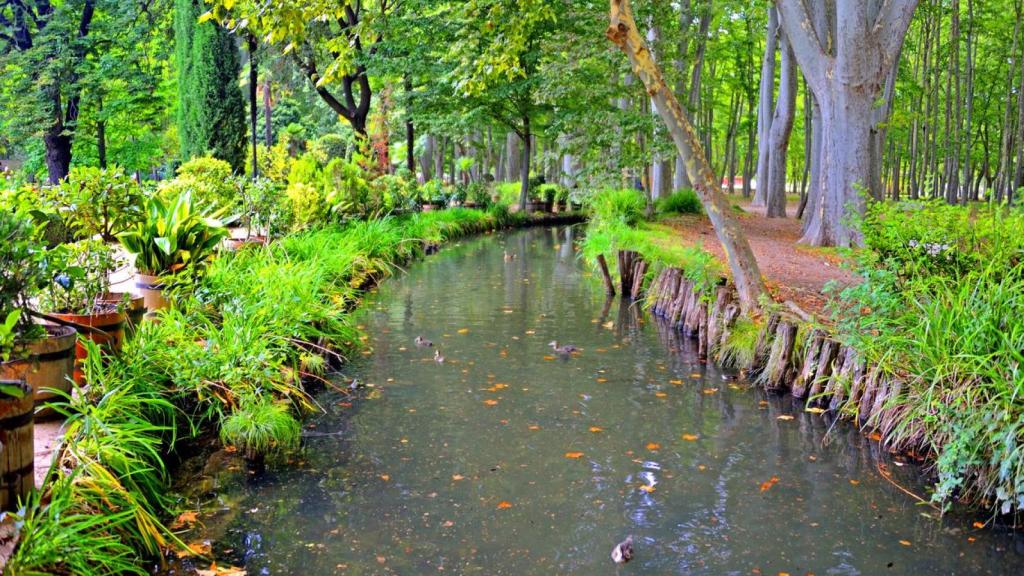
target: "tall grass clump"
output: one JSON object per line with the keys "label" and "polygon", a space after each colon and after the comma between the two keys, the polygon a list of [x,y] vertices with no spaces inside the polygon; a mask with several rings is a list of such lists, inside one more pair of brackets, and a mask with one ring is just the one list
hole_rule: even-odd
{"label": "tall grass clump", "polygon": [[868,250],[861,256],[861,283],[840,293],[832,305],[839,333],[872,366],[900,385],[900,392],[870,424],[880,428],[888,446],[933,455],[937,477],[933,499],[946,504],[957,499],[990,504],[1003,514],[1024,509],[1024,370],[1024,265],[1022,261],[1021,216],[997,207],[957,207],[929,204],[877,204],[869,210],[863,227]]}
{"label": "tall grass clump", "polygon": [[640,191],[631,189],[607,189],[594,194],[589,201],[589,207],[594,225],[599,227],[620,224],[627,226],[634,226],[640,223],[644,218],[646,203],[644,196]]}
{"label": "tall grass clump", "polygon": [[703,214],[703,206],[697,194],[691,189],[681,189],[666,197],[656,200],[656,209],[659,214]]}

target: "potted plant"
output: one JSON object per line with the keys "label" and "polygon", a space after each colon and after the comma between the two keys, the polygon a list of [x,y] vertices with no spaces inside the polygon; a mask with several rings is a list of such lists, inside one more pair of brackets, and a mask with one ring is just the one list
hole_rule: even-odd
{"label": "potted plant", "polygon": [[429,211],[442,209],[446,205],[445,186],[439,179],[433,179],[420,186],[419,193],[422,211]]}
{"label": "potted plant", "polygon": [[121,169],[117,167],[106,169],[87,167],[76,167],[71,170],[68,176],[60,185],[47,189],[44,195],[50,204],[79,238],[92,238],[97,236],[106,241],[113,241],[117,235],[132,226],[140,217],[144,197],[138,184]]}
{"label": "potted plant", "polygon": [[35,487],[34,471],[33,404],[32,390],[24,381],[0,379],[0,435],[3,439],[3,458],[0,458],[0,475],[3,479],[3,488],[0,492],[0,511],[7,512],[14,511]]}
{"label": "potted plant", "polygon": [[545,180],[543,176],[538,176],[530,178],[528,185],[528,193],[527,212],[531,213],[538,212],[546,212],[550,211],[550,207],[546,202],[544,194],[544,188]]}
{"label": "potted plant", "polygon": [[249,245],[266,245],[272,237],[286,227],[286,220],[281,200],[282,191],[277,184],[267,178],[257,178],[253,180],[238,179],[236,183],[242,207],[240,219],[245,232],[245,236],[228,238],[228,248],[237,249]]}
{"label": "potted plant", "polygon": [[[84,240],[74,243],[61,245],[48,252],[46,260],[51,280],[44,289],[39,299],[40,307],[52,317],[78,327],[82,337],[90,339],[106,351],[119,351],[122,345],[127,317],[125,304],[112,300],[110,294],[110,274],[120,265],[111,247],[100,240]],[[86,383],[80,365],[87,356],[87,348],[79,341],[76,345],[75,381],[82,386]]]}
{"label": "potted plant", "polygon": [[226,209],[211,210],[200,207],[193,199],[189,191],[185,191],[172,198],[165,198],[159,194],[147,200],[144,219],[131,229],[119,235],[122,245],[135,256],[136,286],[145,298],[146,308],[153,311],[168,307],[168,302],[162,292],[168,275],[177,273],[188,267],[195,269],[202,266],[215,254],[217,247],[229,234],[222,217]]}
{"label": "potted plant", "polygon": [[74,365],[75,329],[63,326],[43,325],[34,322],[29,304],[46,282],[43,247],[38,238],[38,230],[28,213],[0,210],[0,379],[23,381],[33,389],[37,402],[47,398],[46,389],[70,389],[69,377]]}

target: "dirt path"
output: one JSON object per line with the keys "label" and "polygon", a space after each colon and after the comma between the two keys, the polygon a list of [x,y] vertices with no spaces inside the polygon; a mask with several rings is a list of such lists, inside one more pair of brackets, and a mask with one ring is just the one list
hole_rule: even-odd
{"label": "dirt path", "polygon": [[[827,282],[834,281],[843,287],[857,283],[857,276],[849,270],[842,267],[843,258],[830,250],[812,248],[796,243],[801,235],[801,222],[792,217],[781,219],[764,217],[764,210],[751,207],[747,204],[740,204],[745,212],[739,215],[739,219],[753,250],[763,275],[774,298],[779,301],[791,300],[805,311],[817,315],[823,315],[826,299],[822,291]],[[686,241],[702,243],[705,248],[724,262],[725,256],[708,219],[702,216],[680,216],[663,222],[679,232]],[[795,212],[795,207],[790,207],[790,213]]]}

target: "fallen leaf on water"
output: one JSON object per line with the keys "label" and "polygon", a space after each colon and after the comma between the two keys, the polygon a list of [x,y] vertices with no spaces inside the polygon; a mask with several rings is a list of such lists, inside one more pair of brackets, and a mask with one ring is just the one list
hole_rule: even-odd
{"label": "fallen leaf on water", "polygon": [[197,521],[197,514],[194,510],[181,513],[176,520],[172,525],[172,527],[179,527],[192,524]]}
{"label": "fallen leaf on water", "polygon": [[878,432],[871,432],[873,433],[869,434],[868,438],[875,441],[881,441],[881,434]]}
{"label": "fallen leaf on water", "polygon": [[484,404],[488,406],[494,406],[498,404],[498,401],[493,399],[488,399],[483,401]]}
{"label": "fallen leaf on water", "polygon": [[460,481],[464,479],[464,476],[460,474],[456,474],[452,475],[452,480],[455,481]]}
{"label": "fallen leaf on water", "polygon": [[706,466],[702,464],[700,465],[698,465],[697,468],[699,471],[703,471],[706,470]]}
{"label": "fallen leaf on water", "polygon": [[600,383],[604,383],[608,381],[608,379],[607,378],[599,377],[596,380],[596,382]]}
{"label": "fallen leaf on water", "polygon": [[674,380],[669,380],[670,384],[675,385],[682,385],[683,383],[683,381],[678,379],[672,379]]}
{"label": "fallen leaf on water", "polygon": [[390,480],[390,476],[387,474],[381,474],[379,476],[381,480],[385,481],[385,482]]}
{"label": "fallen leaf on water", "polygon": [[717,388],[707,388],[703,390],[703,394],[709,395],[717,393],[719,389]]}
{"label": "fallen leaf on water", "polygon": [[795,418],[791,415],[782,415],[777,417],[777,420],[788,421],[792,420]]}
{"label": "fallen leaf on water", "polygon": [[583,452],[577,451],[571,451],[565,453],[565,457],[571,459],[577,459],[581,458],[584,454]]}
{"label": "fallen leaf on water", "polygon": [[529,335],[534,335],[535,333],[535,331],[533,330],[528,330],[524,332],[526,333],[524,334]]}
{"label": "fallen leaf on water", "polygon": [[649,494],[654,492],[656,490],[655,486],[651,485],[643,485],[639,487],[640,490],[645,492]]}
{"label": "fallen leaf on water", "polygon": [[702,374],[698,373],[691,373],[690,376],[692,378],[701,378],[702,376]]}
{"label": "fallen leaf on water", "polygon": [[860,481],[859,480],[851,479],[849,481],[851,485],[859,485]]}
{"label": "fallen leaf on water", "polygon": [[528,430],[532,431],[536,431],[541,429],[542,428],[538,425],[530,425],[529,427],[528,425]]}
{"label": "fallen leaf on water", "polygon": [[976,538],[974,537],[968,537],[967,540],[970,543],[972,543],[976,541]]}
{"label": "fallen leaf on water", "polygon": [[550,355],[546,355],[542,358],[547,361],[552,361],[556,359],[555,356]]}
{"label": "fallen leaf on water", "polygon": [[760,488],[760,492],[764,492],[768,490],[778,482],[779,478],[777,476],[773,476],[767,481],[761,483]]}
{"label": "fallen leaf on water", "polygon": [[246,576],[247,573],[245,569],[234,567],[233,566],[221,567],[217,566],[216,563],[212,563],[208,569],[196,569],[196,574],[199,576]]}
{"label": "fallen leaf on water", "polygon": [[211,545],[209,541],[199,541],[188,544],[186,548],[181,550],[177,551],[178,558],[183,558],[189,556],[207,556],[211,551]]}
{"label": "fallen leaf on water", "polygon": [[470,333],[468,328],[462,328],[457,331],[458,334],[462,334],[462,335]]}
{"label": "fallen leaf on water", "polygon": [[811,413],[814,414],[821,414],[826,412],[826,410],[818,407],[807,407],[809,408],[805,408],[805,412]]}
{"label": "fallen leaf on water", "polygon": [[511,503],[507,501],[502,501],[497,504],[497,508],[500,509],[507,509],[512,507]]}
{"label": "fallen leaf on water", "polygon": [[686,441],[695,441],[699,439],[699,436],[695,434],[691,434],[687,433],[682,435],[682,439]]}
{"label": "fallen leaf on water", "polygon": [[667,397],[667,393],[660,391],[656,392],[655,391],[655,396],[659,398],[665,398]]}
{"label": "fallen leaf on water", "polygon": [[899,540],[899,543],[904,546],[911,546],[912,544],[910,541],[906,540]]}
{"label": "fallen leaf on water", "polygon": [[983,529],[985,526],[984,522],[976,521],[971,525],[975,528],[978,529]]}
{"label": "fallen leaf on water", "polygon": [[646,445],[646,449],[650,451],[656,451],[660,449],[660,443],[651,442]]}
{"label": "fallen leaf on water", "polygon": [[591,426],[588,430],[592,433],[598,433],[603,432],[603,428],[596,426]]}
{"label": "fallen leaf on water", "polygon": [[449,528],[447,527],[452,527],[454,524],[454,522],[450,520],[449,520],[442,523],[442,527]]}

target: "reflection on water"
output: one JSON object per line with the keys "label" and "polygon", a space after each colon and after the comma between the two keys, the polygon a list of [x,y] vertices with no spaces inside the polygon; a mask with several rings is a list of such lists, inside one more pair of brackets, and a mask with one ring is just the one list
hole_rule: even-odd
{"label": "reflection on water", "polygon": [[[216,540],[215,556],[246,566],[250,574],[601,574],[1020,574],[1024,568],[1022,539],[971,528],[973,518],[949,517],[943,520],[896,488],[893,482],[923,494],[913,469],[885,459],[871,441],[844,425],[809,414],[789,398],[759,394],[732,375],[698,362],[692,343],[644,316],[635,306],[606,303],[596,281],[586,276],[573,250],[571,229],[537,229],[475,240],[450,247],[388,283],[366,307],[365,320],[374,353],[348,370],[370,386],[356,402],[329,391],[317,399],[328,411],[310,424],[301,461],[275,470],[256,482],[229,485],[218,495],[223,507],[204,518]],[[625,567],[615,567],[608,556],[613,545],[628,534],[635,534],[637,558]],[[577,345],[583,352],[570,359],[556,358],[546,344],[552,340]],[[431,360],[432,351],[412,345],[418,334],[432,340],[449,360],[441,366]],[[503,250],[517,255],[507,262]]]}

